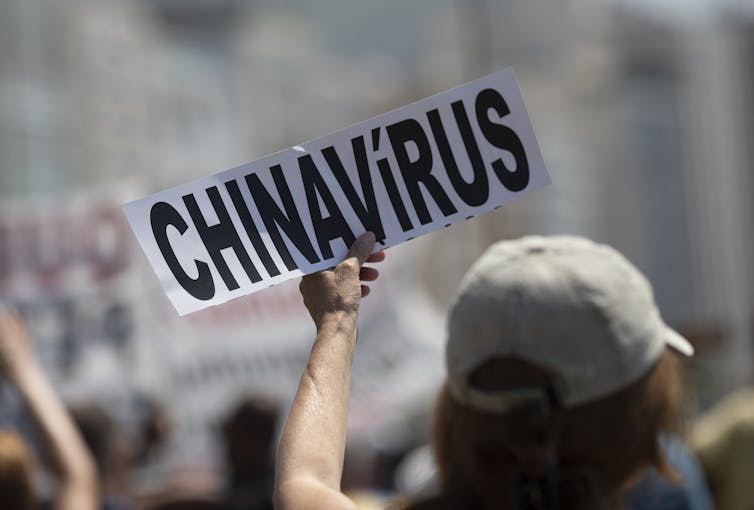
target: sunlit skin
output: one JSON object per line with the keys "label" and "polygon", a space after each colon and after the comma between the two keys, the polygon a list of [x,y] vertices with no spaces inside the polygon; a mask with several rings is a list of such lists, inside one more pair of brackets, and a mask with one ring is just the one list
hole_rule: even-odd
{"label": "sunlit skin", "polygon": [[99,484],[94,463],[70,416],[64,408],[33,353],[30,335],[19,313],[0,307],[0,363],[3,372],[15,385],[28,411],[36,425],[41,445],[48,454],[51,471],[58,481],[58,485],[53,507],[57,510],[93,510],[98,507]]}
{"label": "sunlit skin", "polygon": [[309,361],[305,369],[281,437],[277,458],[275,505],[280,510],[305,509],[355,509],[356,505],[340,492],[340,486],[345,446],[351,366],[357,338],[357,315],[362,299],[370,293],[370,287],[362,282],[374,282],[379,276],[378,270],[371,267],[364,267],[364,263],[378,263],[385,259],[385,251],[373,252],[375,236],[368,232],[359,237],[349,251],[345,260],[332,269],[306,276],[301,280],[300,289],[306,306],[315,324],[317,333]]}

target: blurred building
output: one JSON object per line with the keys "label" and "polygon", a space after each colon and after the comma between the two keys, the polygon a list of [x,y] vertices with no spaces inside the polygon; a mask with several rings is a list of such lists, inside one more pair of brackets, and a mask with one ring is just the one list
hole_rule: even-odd
{"label": "blurred building", "polygon": [[83,183],[107,182],[142,173],[154,167],[153,128],[155,119],[153,74],[154,64],[148,57],[152,52],[153,33],[138,4],[128,2],[75,0],[65,3],[11,0],[0,5],[0,32],[3,42],[0,52],[0,102],[0,121],[3,158],[0,162],[0,196],[52,194],[58,195]]}
{"label": "blurred building", "polygon": [[627,3],[614,13],[619,22],[618,45],[621,65],[620,94],[624,117],[627,121],[636,200],[640,233],[635,253],[655,285],[658,299],[671,323],[696,340],[702,353],[710,358],[709,374],[700,386],[702,405],[740,385],[753,382],[754,356],[751,321],[754,304],[754,274],[748,262],[754,254],[753,210],[749,196],[754,185],[751,158],[750,110],[753,99],[751,25],[734,23],[729,10],[710,8],[704,11],[668,11],[631,7]]}
{"label": "blurred building", "polygon": [[0,154],[0,192],[6,196],[29,189],[32,182],[40,182],[44,188],[53,189],[60,184],[67,172],[58,172],[59,167],[70,168],[65,129],[68,120],[64,103],[57,90],[60,83],[58,61],[63,37],[59,29],[51,20],[54,15],[51,9],[37,2],[11,1],[0,4],[0,38],[2,38],[0,62]]}

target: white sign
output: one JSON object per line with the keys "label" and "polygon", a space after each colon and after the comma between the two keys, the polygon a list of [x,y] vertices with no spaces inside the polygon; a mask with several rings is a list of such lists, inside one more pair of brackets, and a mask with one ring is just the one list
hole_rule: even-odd
{"label": "white sign", "polygon": [[281,282],[333,266],[344,257],[355,238],[367,230],[374,232],[379,242],[376,249],[388,247],[494,209],[527,192],[549,184],[549,177],[511,67],[325,136],[207,178],[179,186],[124,205],[124,211],[163,288],[180,315],[225,302]]}

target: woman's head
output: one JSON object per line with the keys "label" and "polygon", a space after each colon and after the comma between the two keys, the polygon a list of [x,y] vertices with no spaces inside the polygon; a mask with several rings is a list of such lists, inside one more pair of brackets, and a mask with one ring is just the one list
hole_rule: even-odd
{"label": "woman's head", "polygon": [[690,355],[692,347],[662,322],[648,282],[626,259],[610,248],[576,237],[530,238],[494,244],[472,267],[464,279],[449,313],[447,355],[448,381],[439,399],[435,426],[435,447],[441,469],[443,487],[448,493],[466,492],[490,506],[501,504],[500,497],[522,500],[559,499],[562,508],[591,508],[613,498],[642,468],[652,464],[668,474],[657,443],[660,432],[675,430],[679,421],[681,394],[676,361],[666,346]]}
{"label": "woman's head", "polygon": [[[623,389],[594,401],[574,407],[559,407],[544,399],[523,400],[502,413],[481,411],[459,402],[445,385],[440,393],[435,413],[433,447],[438,464],[442,487],[464,499],[477,500],[482,509],[484,503],[493,508],[512,507],[516,500],[524,497],[528,481],[538,484],[537,491],[548,492],[547,483],[556,484],[550,488],[563,509],[603,508],[618,496],[642,469],[652,466],[669,479],[674,476],[662,456],[658,441],[661,434],[678,432],[680,427],[682,392],[677,358],[666,351],[646,375]],[[547,371],[515,358],[499,358],[486,365],[485,370],[497,370],[526,383],[541,384]]]}
{"label": "woman's head", "polygon": [[17,433],[7,430],[0,430],[0,499],[3,503],[3,507],[12,510],[30,510],[33,504],[32,469],[31,458],[22,438]]}

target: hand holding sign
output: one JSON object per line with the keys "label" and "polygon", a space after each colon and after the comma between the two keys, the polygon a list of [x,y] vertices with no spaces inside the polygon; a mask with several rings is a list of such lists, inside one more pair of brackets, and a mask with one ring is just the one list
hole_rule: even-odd
{"label": "hand holding sign", "polygon": [[298,276],[322,270],[341,260],[360,233],[371,231],[383,249],[492,210],[522,194],[549,184],[548,176],[512,70],[507,69],[334,133],[193,183],[186,184],[125,205],[123,209],[166,292],[181,315],[236,298]]}
{"label": "hand holding sign", "polygon": [[303,277],[299,287],[305,304],[319,331],[323,320],[328,314],[338,314],[342,313],[355,318],[362,298],[368,295],[370,288],[359,282],[376,280],[379,274],[376,269],[362,266],[366,262],[379,262],[385,259],[385,253],[381,250],[371,255],[375,242],[374,233],[368,232],[359,237],[351,247],[345,260],[331,270],[326,270]]}

